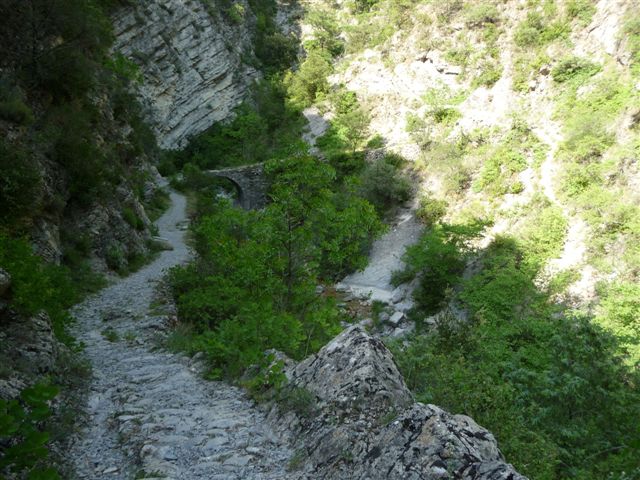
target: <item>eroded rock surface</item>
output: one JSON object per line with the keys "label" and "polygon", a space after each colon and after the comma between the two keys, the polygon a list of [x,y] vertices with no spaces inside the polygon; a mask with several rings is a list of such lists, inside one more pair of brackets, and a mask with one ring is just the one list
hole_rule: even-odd
{"label": "eroded rock surface", "polygon": [[[355,326],[347,329],[315,355],[296,365],[289,361],[284,371],[290,381],[282,394],[283,400],[270,411],[270,420],[295,439],[299,448],[291,478],[336,479],[410,479],[525,480],[504,459],[492,434],[466,416],[449,414],[436,406],[415,403],[393,361],[392,356],[381,341],[370,336],[361,327]],[[295,398],[294,403],[286,398]]]}
{"label": "eroded rock surface", "polygon": [[218,2],[171,0],[154,0],[145,2],[135,2],[130,6],[120,9],[114,18],[115,49],[141,66],[143,81],[139,89],[139,95],[146,110],[147,120],[154,126],[161,147],[171,149],[184,146],[189,136],[202,132],[216,122],[226,119],[245,96],[248,87],[258,76],[257,70],[243,63],[242,56],[251,51],[250,8],[243,2],[246,19],[236,24],[224,18]]}

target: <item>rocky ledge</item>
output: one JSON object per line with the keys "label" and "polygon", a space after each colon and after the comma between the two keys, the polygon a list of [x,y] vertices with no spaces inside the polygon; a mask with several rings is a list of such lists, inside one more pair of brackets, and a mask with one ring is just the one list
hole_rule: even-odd
{"label": "rocky ledge", "polygon": [[315,355],[297,364],[284,358],[284,372],[289,381],[279,395],[280,400],[271,407],[269,419],[299,447],[290,465],[292,478],[336,479],[405,479],[526,480],[503,457],[492,434],[465,415],[452,415],[435,406],[415,402],[395,365],[391,354],[381,341],[371,336],[358,325],[347,329]]}

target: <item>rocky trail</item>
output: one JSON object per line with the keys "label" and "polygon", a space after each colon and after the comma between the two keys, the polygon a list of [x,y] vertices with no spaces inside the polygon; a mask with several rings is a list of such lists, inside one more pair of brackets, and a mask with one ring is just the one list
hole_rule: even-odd
{"label": "rocky trail", "polygon": [[88,397],[86,418],[68,453],[77,477],[91,479],[165,478],[172,479],[286,479],[285,467],[292,453],[268,427],[264,417],[239,389],[220,382],[204,381],[199,375],[198,363],[182,356],[151,348],[158,331],[165,328],[166,315],[151,308],[157,283],[169,268],[188,260],[190,253],[184,239],[186,199],[180,194],[171,193],[172,206],[158,221],[159,233],[173,246],[173,250],[164,252],[151,264],[91,297],[75,308],[77,339],[85,344],[84,353],[93,366],[93,378]]}

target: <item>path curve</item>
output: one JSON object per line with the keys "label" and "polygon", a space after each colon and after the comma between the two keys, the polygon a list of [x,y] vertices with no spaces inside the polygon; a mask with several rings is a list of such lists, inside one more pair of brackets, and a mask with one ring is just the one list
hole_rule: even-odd
{"label": "path curve", "polygon": [[[93,366],[93,377],[87,405],[87,420],[72,443],[68,456],[78,478],[119,480],[158,477],[179,480],[286,479],[285,467],[291,455],[290,450],[269,428],[264,417],[239,389],[220,382],[205,381],[198,375],[196,366],[183,356],[149,349],[155,334],[165,326],[166,318],[161,314],[154,314],[150,306],[157,283],[169,268],[187,261],[191,257],[180,226],[186,223],[186,201],[184,196],[171,192],[172,207],[158,220],[159,233],[173,245],[173,251],[164,251],[156,260],[139,271],[103,290],[76,307],[73,314],[77,320],[76,337],[86,345],[84,353]],[[118,333],[119,341],[109,342],[101,332],[108,326]]]}

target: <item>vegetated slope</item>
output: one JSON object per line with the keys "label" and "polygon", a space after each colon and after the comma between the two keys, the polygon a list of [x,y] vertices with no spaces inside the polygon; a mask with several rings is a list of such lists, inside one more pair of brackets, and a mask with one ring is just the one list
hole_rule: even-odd
{"label": "vegetated slope", "polygon": [[431,228],[405,258],[406,270],[396,275],[397,284],[418,277],[415,318],[419,324],[429,316],[429,334],[415,337],[407,348],[398,345],[396,357],[418,397],[456,412],[468,414],[495,434],[508,459],[533,478],[632,478],[638,475],[638,369],[640,338],[638,169],[638,18],[634,2],[548,1],[544,2],[382,1],[345,2],[337,10],[327,2],[308,2],[307,7],[323,14],[325,22],[311,22],[309,41],[316,41],[332,29],[341,30],[346,54],[338,59],[330,84],[353,91],[371,115],[370,130],[380,133],[385,146],[407,157],[422,180],[419,214]]}

